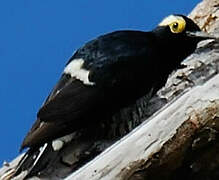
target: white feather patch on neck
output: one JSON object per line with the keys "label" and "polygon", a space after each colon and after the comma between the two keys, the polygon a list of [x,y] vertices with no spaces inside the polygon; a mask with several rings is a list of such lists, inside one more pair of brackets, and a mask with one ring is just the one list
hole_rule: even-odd
{"label": "white feather patch on neck", "polygon": [[72,61],[65,67],[64,72],[64,73],[69,74],[70,74],[72,78],[73,77],[83,82],[84,84],[88,85],[92,85],[96,84],[94,82],[90,82],[88,77],[89,75],[89,71],[85,69],[82,68],[83,64],[84,64],[84,60],[82,59],[75,59]]}

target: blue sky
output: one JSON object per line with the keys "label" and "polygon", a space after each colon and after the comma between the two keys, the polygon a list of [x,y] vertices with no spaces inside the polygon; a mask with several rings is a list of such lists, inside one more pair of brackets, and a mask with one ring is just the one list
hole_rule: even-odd
{"label": "blue sky", "polygon": [[0,87],[0,113],[1,117],[0,134],[0,167],[3,160],[9,161],[18,155],[18,151],[22,140],[35,119],[37,111],[58,79],[63,69],[65,64],[74,51],[87,41],[101,34],[121,29],[150,30],[156,26],[162,18],[172,13],[183,14],[188,14],[200,0],[183,0],[179,1],[167,0],[112,0],[108,1],[98,0],[40,0],[0,0],[0,76],[1,80]]}

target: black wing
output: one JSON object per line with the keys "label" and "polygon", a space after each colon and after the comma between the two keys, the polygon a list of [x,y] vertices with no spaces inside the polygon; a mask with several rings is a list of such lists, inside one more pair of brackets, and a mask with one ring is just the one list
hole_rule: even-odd
{"label": "black wing", "polygon": [[43,105],[39,111],[37,117],[36,121],[27,135],[24,139],[21,150],[25,147],[39,146],[48,141],[63,136],[72,132],[73,131],[81,128],[83,124],[81,121],[91,110],[92,108],[97,106],[99,96],[97,87],[92,87],[85,85],[80,81],[71,77],[67,74],[63,74],[60,80]]}
{"label": "black wing", "polygon": [[[44,104],[39,111],[37,120],[23,142],[22,147],[31,146],[36,146],[45,143],[45,142],[67,134],[73,131],[87,126],[92,121],[105,114],[111,114],[117,111],[122,107],[127,105],[135,100],[151,89],[151,78],[146,78],[152,69],[146,71],[145,67],[149,66],[153,69],[151,62],[147,60],[152,53],[154,38],[150,33],[135,31],[119,31],[102,36],[94,40],[89,42],[75,53],[68,63],[67,66],[72,62],[81,59],[85,62],[81,68],[85,70],[89,71],[89,81],[93,82],[93,85],[86,84],[79,78],[64,73]],[[151,44],[150,47],[146,45]]]}

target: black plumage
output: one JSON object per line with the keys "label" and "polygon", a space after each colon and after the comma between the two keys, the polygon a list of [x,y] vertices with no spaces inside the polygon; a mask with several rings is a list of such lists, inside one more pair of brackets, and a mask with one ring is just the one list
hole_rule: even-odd
{"label": "black plumage", "polygon": [[123,108],[131,104],[144,95],[150,92],[156,93],[158,89],[164,85],[170,73],[175,69],[179,67],[181,62],[190,54],[194,51],[198,42],[210,37],[202,35],[199,28],[193,21],[186,17],[181,15],[172,15],[167,18],[157,27],[152,31],[148,32],[136,31],[117,31],[99,37],[87,43],[82,47],[76,51],[67,64],[65,70],[60,79],[39,111],[37,115],[37,119],[32,128],[24,139],[21,149],[27,147],[34,149],[40,147],[45,143],[80,129],[88,127],[90,124],[97,123],[106,117],[111,116]]}

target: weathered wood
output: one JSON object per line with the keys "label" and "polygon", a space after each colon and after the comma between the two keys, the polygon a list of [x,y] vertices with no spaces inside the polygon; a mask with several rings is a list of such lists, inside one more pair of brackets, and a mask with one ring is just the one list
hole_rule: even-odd
{"label": "weathered wood", "polygon": [[[184,159],[187,148],[195,142],[192,136],[205,127],[214,127],[219,126],[219,121],[216,120],[219,118],[219,74],[203,85],[195,87],[174,102],[167,105],[158,113],[150,118],[149,122],[145,122],[125,137],[108,149],[103,153],[85,166],[67,178],[65,180],[78,179],[86,179],[93,180],[104,179],[108,180],[115,179],[129,179],[137,171],[151,167],[154,163],[158,166],[166,164],[165,169],[175,170]],[[159,177],[164,176],[160,174]],[[174,164],[174,166],[169,166]]]}

